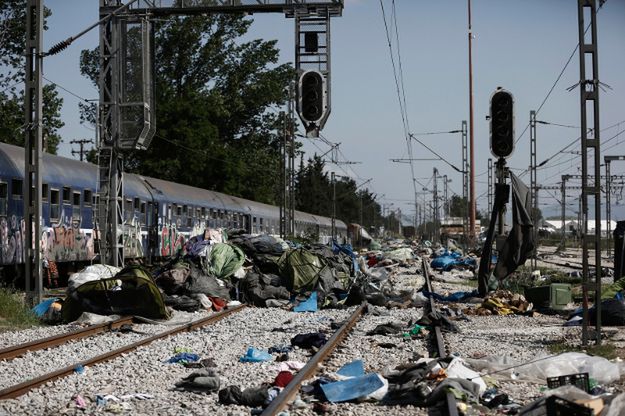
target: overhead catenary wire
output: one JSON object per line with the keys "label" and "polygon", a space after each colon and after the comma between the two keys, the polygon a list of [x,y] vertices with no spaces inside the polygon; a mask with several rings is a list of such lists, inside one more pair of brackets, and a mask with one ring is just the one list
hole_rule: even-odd
{"label": "overhead catenary wire", "polygon": [[[557,77],[553,84],[542,101],[535,113],[537,116],[549,98],[559,82],[569,65],[579,48],[579,42],[578,42],[567,60],[564,66]],[[517,138],[514,143],[517,144],[521,139],[529,128],[530,124],[529,121],[522,132]],[[606,2],[606,0],[600,2],[597,12],[598,13]],[[589,23],[584,32],[584,36],[590,28],[592,23]]]}

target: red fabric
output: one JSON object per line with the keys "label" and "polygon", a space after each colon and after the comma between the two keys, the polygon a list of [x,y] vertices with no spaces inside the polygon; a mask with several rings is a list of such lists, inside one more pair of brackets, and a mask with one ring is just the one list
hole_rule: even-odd
{"label": "red fabric", "polygon": [[376,256],[370,256],[368,259],[367,264],[370,268],[378,263],[378,260]]}
{"label": "red fabric", "polygon": [[212,303],[212,306],[214,310],[218,312],[224,309],[226,305],[226,301],[220,298],[214,297],[209,297]]}
{"label": "red fabric", "polygon": [[278,387],[286,387],[294,377],[292,373],[288,371],[282,371],[280,372],[279,372],[274,381],[274,385]]}

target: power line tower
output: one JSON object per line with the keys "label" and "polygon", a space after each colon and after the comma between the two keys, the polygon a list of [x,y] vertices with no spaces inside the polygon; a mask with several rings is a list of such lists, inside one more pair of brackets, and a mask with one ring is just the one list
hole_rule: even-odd
{"label": "power line tower", "polygon": [[78,140],[74,140],[70,141],[70,144],[78,144],[81,150],[77,151],[76,151],[72,149],[71,153],[73,156],[77,154],[79,154],[80,158],[80,161],[83,161],[83,157],[87,152],[88,151],[84,150],[84,146],[89,143],[93,143],[93,140],[89,139],[76,139]]}
{"label": "power line tower", "polygon": [[[580,69],[580,79],[579,83],[580,93],[581,128],[582,188],[581,208],[582,222],[582,265],[583,269],[582,284],[583,315],[582,336],[582,345],[587,345],[589,336],[588,332],[589,316],[588,305],[589,292],[594,292],[595,296],[596,314],[595,339],[597,345],[601,344],[601,235],[600,160],[599,82],[596,10],[596,0],[578,0],[578,26]],[[594,200],[595,208],[595,231],[594,236],[588,235],[588,201],[589,197]],[[590,284],[589,262],[588,260],[590,246],[594,246],[595,262],[595,279],[594,286]],[[594,182],[589,184],[589,161],[594,168]],[[590,17],[590,36],[586,37],[586,17]],[[588,137],[588,129],[589,123],[592,127],[592,137]]]}
{"label": "power line tower", "polygon": [[[96,215],[98,233],[96,241],[99,246],[101,262],[117,266],[124,263],[123,169],[125,153],[131,150],[144,150],[148,148],[155,132],[152,41],[153,35],[152,16],[197,15],[212,13],[284,13],[286,17],[296,18],[296,43],[299,47],[301,36],[305,39],[304,51],[296,50],[296,70],[300,76],[298,91],[302,90],[305,75],[309,72],[305,89],[313,94],[320,91],[313,81],[321,79],[323,109],[315,111],[312,107],[307,108],[307,131],[312,134],[318,133],[330,112],[329,88],[330,72],[330,38],[329,33],[330,17],[341,16],[344,5],[343,0],[282,0],[222,0],[218,2],[155,2],[131,0],[123,5],[121,0],[100,0],[100,98],[99,103],[100,115],[99,172],[98,201]],[[317,62],[317,67],[304,72],[307,61]],[[312,29],[302,27],[314,20],[318,27],[311,25]]]}

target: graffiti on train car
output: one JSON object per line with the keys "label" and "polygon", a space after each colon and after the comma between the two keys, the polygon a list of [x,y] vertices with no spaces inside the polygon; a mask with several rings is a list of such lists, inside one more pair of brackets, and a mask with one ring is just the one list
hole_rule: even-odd
{"label": "graffiti on train car", "polygon": [[161,237],[160,242],[160,250],[161,256],[174,256],[183,251],[185,242],[185,237],[182,232],[179,232],[176,223],[162,224],[160,233]]}
{"label": "graffiti on train car", "polygon": [[9,218],[5,217],[0,217],[0,264],[12,264],[24,262],[23,261],[24,231],[25,227],[24,221],[13,215]]}
{"label": "graffiti on train car", "polygon": [[[144,249],[143,247],[144,243],[142,233],[142,225],[138,218],[135,216],[123,224],[124,257],[143,257],[144,253]],[[147,232],[146,234],[146,241],[147,239]]]}
{"label": "graffiti on train car", "polygon": [[58,262],[69,261],[83,261],[93,259],[95,255],[92,229],[82,229],[80,217],[68,218],[62,213],[59,222],[49,227],[43,227],[41,242],[41,247],[45,258]]}
{"label": "graffiti on train car", "polygon": [[[58,262],[69,261],[91,260],[94,256],[93,231],[80,228],[80,221],[76,219],[68,220],[63,214],[58,223],[51,226],[42,227],[42,232],[40,240],[42,253],[44,258]],[[9,218],[5,217],[0,217],[0,264],[19,264],[24,262],[25,230],[25,222],[23,218],[13,215]]]}

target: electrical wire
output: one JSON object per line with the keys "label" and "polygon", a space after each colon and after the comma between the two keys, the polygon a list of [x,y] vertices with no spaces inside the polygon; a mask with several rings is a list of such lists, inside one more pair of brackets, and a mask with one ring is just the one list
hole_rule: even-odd
{"label": "electrical wire", "polygon": [[[549,98],[559,82],[579,48],[579,41],[575,47],[555,81],[549,90],[547,94],[536,111],[535,112],[536,117]],[[522,133],[521,133],[515,141],[515,145],[519,142],[529,128],[530,124],[529,121]],[[597,14],[599,12],[605,3],[605,1],[599,3],[600,4],[597,10]],[[584,32],[584,36],[591,26],[592,22],[589,23]]]}

